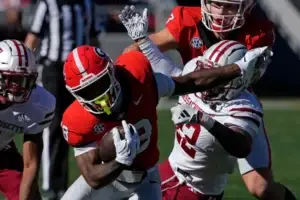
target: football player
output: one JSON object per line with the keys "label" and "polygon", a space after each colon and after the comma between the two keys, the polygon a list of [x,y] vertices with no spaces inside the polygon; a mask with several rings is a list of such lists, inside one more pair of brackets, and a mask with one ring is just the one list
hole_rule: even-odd
{"label": "football player", "polygon": [[[55,103],[55,98],[43,88],[36,85],[37,71],[37,66],[33,52],[25,46],[22,42],[15,40],[5,40],[0,42],[0,79],[1,83],[0,88],[0,191],[8,200],[36,200],[41,199],[38,186],[38,177],[40,162],[40,157],[43,149],[42,142],[42,135],[43,129],[49,126],[54,115]],[[20,155],[13,140],[15,136],[20,134],[24,134],[23,145],[23,156]]]}
{"label": "football player", "polygon": [[[159,153],[157,145],[157,118],[156,107],[160,98],[166,96],[185,94],[208,89],[220,84],[225,83],[236,77],[241,77],[244,83],[252,79],[255,63],[264,50],[258,49],[248,53],[238,61],[233,64],[223,67],[209,70],[192,72],[183,76],[171,77],[158,73],[153,73],[150,63],[140,51],[133,51],[120,55],[115,64],[101,49],[91,46],[80,46],[72,51],[68,56],[64,66],[64,74],[67,88],[76,99],[63,114],[62,126],[65,139],[74,148],[76,161],[82,175],[67,191],[62,199],[80,199],[91,198],[114,199],[160,199],[161,195],[159,174],[156,165],[159,159]],[[122,120],[125,120],[136,128],[140,136],[140,148],[135,156],[136,146],[133,139],[125,139],[120,141],[117,136],[113,138],[116,149],[116,159],[105,163],[101,162],[98,145],[103,135],[112,130],[118,134],[114,127],[120,125]],[[129,130],[128,125],[123,125],[124,130]],[[205,66],[205,61],[197,63]]]}
{"label": "football player", "polygon": [[[165,51],[171,49],[178,49],[184,64],[191,59],[201,55],[212,45],[221,40],[228,39],[233,39],[243,44],[249,49],[251,49],[262,46],[272,46],[274,42],[273,24],[268,20],[256,15],[255,2],[251,0],[201,0],[201,7],[175,7],[171,15],[166,24],[166,28],[159,32],[149,36],[152,41],[156,44],[161,51]],[[265,135],[247,158],[238,159],[238,165],[240,172],[249,192],[258,199],[295,199],[294,195],[283,185],[274,181],[271,166],[271,155],[269,143],[267,135]],[[136,40],[137,42],[126,50],[141,49],[151,62],[159,62],[160,58],[153,56],[155,48],[147,37],[145,39]],[[147,34],[143,28],[147,26],[147,17],[144,12],[144,15],[136,26],[129,27],[131,21],[122,21],[130,35],[135,34],[141,38]],[[181,73],[181,69],[174,67],[170,67],[163,69],[155,69],[158,71],[168,74],[177,75]],[[226,42],[219,43],[222,52],[231,46],[226,46]],[[262,62],[264,66],[259,68],[265,70],[269,62]],[[257,81],[261,75],[256,77]]]}
{"label": "football player", "polygon": [[[249,155],[251,150],[264,135],[264,130],[261,123],[262,121],[263,111],[258,100],[244,87],[239,77],[227,83],[207,91],[200,93],[200,92],[179,97],[178,105],[171,109],[172,115],[172,119],[176,127],[174,147],[168,159],[160,164],[160,171],[162,182],[163,199],[176,199],[180,200],[189,199],[194,200],[198,199],[205,200],[212,199],[221,200],[223,196],[228,174],[232,173],[236,162],[236,158],[243,158]],[[235,41],[226,41],[226,46],[230,46],[223,52],[219,47],[220,42],[214,45],[205,52],[204,58],[211,60],[211,65],[207,65],[206,68],[219,67],[229,63],[232,63],[244,56],[247,50],[245,46]],[[183,71],[184,74],[197,70],[203,66],[196,65],[199,59],[195,58],[188,62]]]}

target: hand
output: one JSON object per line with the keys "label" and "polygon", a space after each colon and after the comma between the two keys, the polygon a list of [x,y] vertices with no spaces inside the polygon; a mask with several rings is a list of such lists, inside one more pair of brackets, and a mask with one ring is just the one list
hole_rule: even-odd
{"label": "hand", "polygon": [[205,128],[208,130],[209,130],[214,126],[215,120],[212,118],[206,113],[205,113],[202,111],[197,110],[191,106],[186,104],[178,104],[178,105],[171,108],[172,117],[172,121],[173,121],[175,125],[190,124],[200,124]]}
{"label": "hand", "polygon": [[246,87],[249,87],[252,83],[256,82],[259,78],[261,78],[265,71],[268,64],[269,64],[271,56],[273,55],[273,52],[266,46],[264,47],[257,48],[247,51],[247,52],[243,58],[235,63],[236,64],[240,67],[242,75],[242,79]]}
{"label": "hand", "polygon": [[142,15],[138,12],[136,11],[134,6],[125,6],[120,15],[119,16],[120,20],[127,30],[129,36],[135,41],[142,38],[147,37],[148,25],[147,8],[144,9]]}
{"label": "hand", "polygon": [[125,138],[123,140],[120,138],[120,134],[118,129],[117,128],[113,128],[112,130],[114,143],[116,151],[116,158],[115,160],[120,163],[125,165],[130,166],[135,158],[140,146],[140,141],[139,136],[137,131],[133,125],[129,124],[124,120],[122,122],[123,129],[125,134]]}
{"label": "hand", "polygon": [[179,104],[171,108],[172,117],[172,121],[173,121],[175,125],[188,124],[196,124],[200,122],[199,117],[201,117],[201,114],[203,114],[189,105],[185,104]]}

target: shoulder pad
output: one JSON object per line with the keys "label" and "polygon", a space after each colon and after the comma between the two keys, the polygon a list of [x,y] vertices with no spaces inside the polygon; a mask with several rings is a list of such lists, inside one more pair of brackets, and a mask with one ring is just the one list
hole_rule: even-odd
{"label": "shoulder pad", "polygon": [[227,102],[224,107],[231,117],[239,117],[252,118],[256,120],[260,121],[261,118],[263,118],[263,110],[261,105],[259,101],[256,96],[247,91],[244,91],[239,97],[234,99]]}
{"label": "shoulder pad", "polygon": [[66,110],[63,115],[62,121],[61,124],[63,132],[63,135],[65,139],[68,143],[69,144],[76,147],[85,145],[95,141],[99,138],[99,134],[103,133],[104,131],[104,126],[102,127],[100,126],[99,119],[94,116],[84,109],[76,99]]}
{"label": "shoulder pad", "polygon": [[38,86],[32,91],[32,93],[27,103],[28,106],[28,104],[32,106],[31,108],[33,108],[35,113],[34,114],[36,117],[36,122],[28,128],[28,134],[33,134],[42,132],[44,128],[48,127],[51,123],[55,114],[56,101],[55,97],[42,87]]}

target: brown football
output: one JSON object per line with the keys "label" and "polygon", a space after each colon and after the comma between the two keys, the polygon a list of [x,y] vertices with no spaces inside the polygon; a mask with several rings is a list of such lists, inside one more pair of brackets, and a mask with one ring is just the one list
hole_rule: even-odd
{"label": "brown football", "polygon": [[[108,162],[114,160],[116,156],[116,153],[114,144],[112,131],[109,131],[103,136],[100,142],[99,148],[101,160],[104,162]],[[121,139],[124,139],[124,131],[122,126],[117,126],[116,128],[118,129],[120,133]]]}

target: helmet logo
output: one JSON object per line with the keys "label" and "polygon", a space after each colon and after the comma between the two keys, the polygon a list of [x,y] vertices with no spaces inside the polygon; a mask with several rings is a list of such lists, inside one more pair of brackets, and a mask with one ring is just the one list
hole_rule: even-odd
{"label": "helmet logo", "polygon": [[101,57],[107,57],[106,53],[104,52],[99,48],[95,48],[95,52]]}

